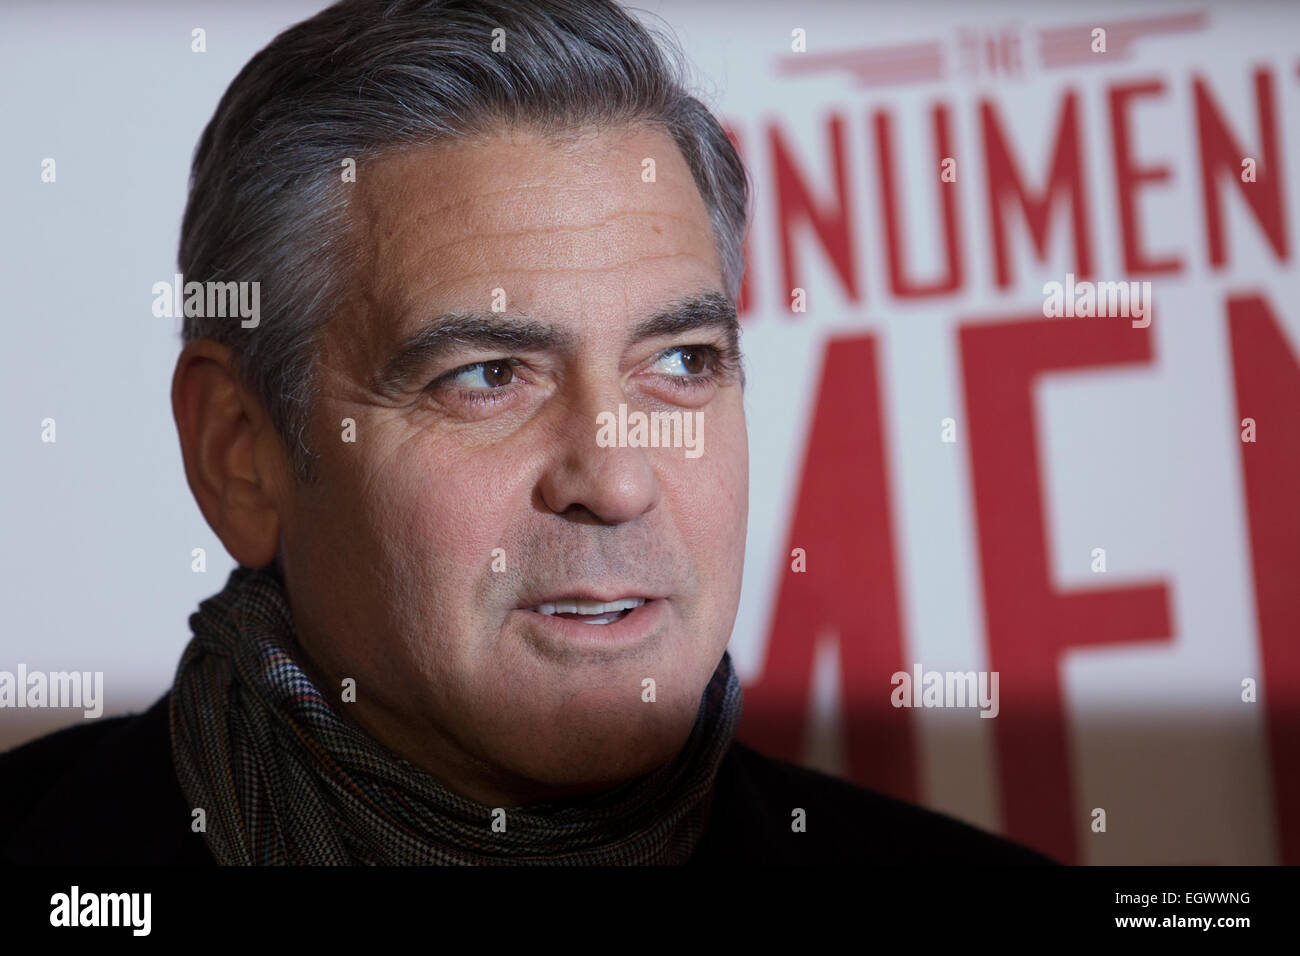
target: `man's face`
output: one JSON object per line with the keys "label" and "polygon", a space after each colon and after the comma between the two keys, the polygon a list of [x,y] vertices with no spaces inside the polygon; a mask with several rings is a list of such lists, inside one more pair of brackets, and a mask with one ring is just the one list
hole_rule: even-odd
{"label": "man's face", "polygon": [[[700,697],[728,642],[739,600],[747,517],[747,437],[734,343],[716,309],[724,287],[706,207],[673,140],[660,131],[623,128],[556,145],[522,130],[458,145],[414,149],[363,166],[353,189],[354,237],[362,256],[350,298],[326,329],[311,444],[320,456],[320,486],[296,489],[282,516],[284,568],[299,635],[319,678],[337,693],[344,678],[356,679],[357,701],[337,706],[382,742],[470,798],[503,806],[601,788],[651,770],[676,755],[692,728]],[[677,412],[703,423],[703,445],[688,447],[602,447],[597,417],[622,405],[628,415]],[[531,609],[567,599],[647,601],[608,625]],[[399,345],[453,313],[461,316],[425,350],[394,361]],[[679,308],[708,295],[715,308]],[[655,160],[653,183],[642,178],[646,158]]]}

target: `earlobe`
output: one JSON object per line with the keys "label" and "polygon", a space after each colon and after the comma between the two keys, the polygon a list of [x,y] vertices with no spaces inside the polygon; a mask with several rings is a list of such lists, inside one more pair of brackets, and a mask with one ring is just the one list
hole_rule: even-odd
{"label": "earlobe", "polygon": [[172,384],[172,401],[187,481],[204,518],[235,560],[248,567],[264,567],[274,559],[280,533],[277,490],[281,486],[264,456],[257,454],[257,444],[271,424],[256,398],[238,381],[229,349],[209,339],[188,343],[179,356]]}

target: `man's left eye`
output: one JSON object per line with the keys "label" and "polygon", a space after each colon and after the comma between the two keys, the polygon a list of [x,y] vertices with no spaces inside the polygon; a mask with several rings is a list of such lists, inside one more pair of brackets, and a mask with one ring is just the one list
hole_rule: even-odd
{"label": "man's left eye", "polygon": [[679,377],[700,376],[709,371],[711,362],[716,350],[709,346],[677,346],[662,354],[655,364],[654,369]]}

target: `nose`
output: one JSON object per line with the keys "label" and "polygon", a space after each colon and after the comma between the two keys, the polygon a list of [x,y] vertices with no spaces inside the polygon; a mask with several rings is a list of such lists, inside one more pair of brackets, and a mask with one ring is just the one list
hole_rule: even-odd
{"label": "nose", "polygon": [[550,462],[540,481],[540,496],[546,507],[554,513],[581,521],[613,525],[631,521],[656,507],[661,493],[661,486],[646,449],[639,447],[601,447],[597,440],[599,415],[604,411],[618,415],[618,404],[627,400],[619,391],[602,391],[600,395],[589,395],[573,402],[564,410]]}

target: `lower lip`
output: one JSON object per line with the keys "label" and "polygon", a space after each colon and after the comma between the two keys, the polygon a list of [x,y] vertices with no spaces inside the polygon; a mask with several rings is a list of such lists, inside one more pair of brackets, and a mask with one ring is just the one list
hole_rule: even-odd
{"label": "lower lip", "polygon": [[516,609],[515,613],[523,615],[528,623],[565,642],[596,646],[623,645],[633,643],[646,637],[657,628],[664,617],[666,599],[650,599],[615,621],[602,625],[587,624],[580,620],[545,614],[529,609]]}

